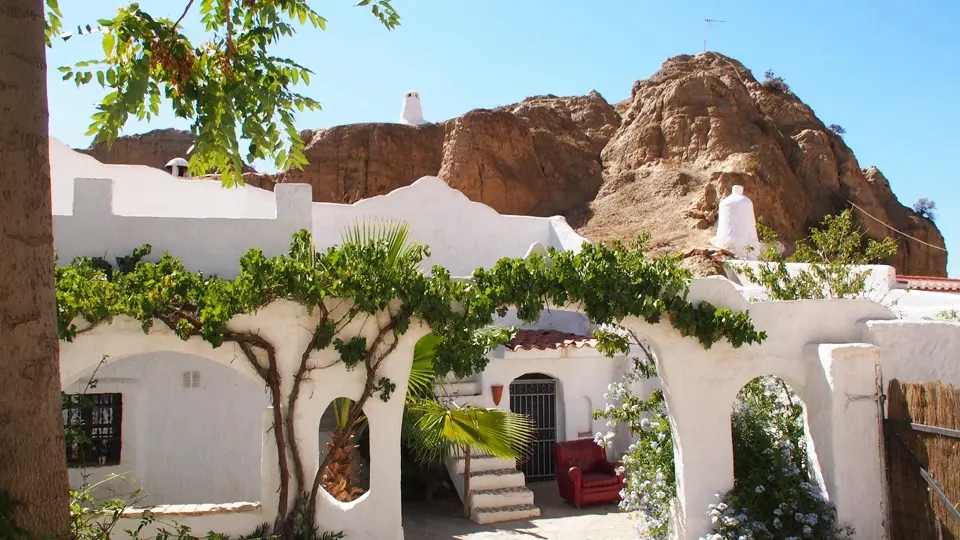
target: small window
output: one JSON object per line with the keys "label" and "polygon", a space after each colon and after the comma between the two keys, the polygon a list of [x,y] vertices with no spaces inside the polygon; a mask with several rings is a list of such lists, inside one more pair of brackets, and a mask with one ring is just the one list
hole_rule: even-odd
{"label": "small window", "polygon": [[63,417],[65,426],[67,463],[69,467],[83,467],[116,465],[120,463],[121,443],[122,393],[105,394],[81,394],[63,395]]}
{"label": "small window", "polygon": [[183,388],[196,388],[200,387],[201,376],[199,371],[184,371],[182,374],[182,384]]}

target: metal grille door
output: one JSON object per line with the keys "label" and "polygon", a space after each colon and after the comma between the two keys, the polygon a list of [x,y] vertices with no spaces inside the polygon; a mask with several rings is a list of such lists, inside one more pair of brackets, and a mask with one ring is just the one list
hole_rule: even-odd
{"label": "metal grille door", "polygon": [[540,374],[522,376],[510,384],[510,408],[512,412],[528,415],[533,421],[535,426],[535,438],[532,454],[523,462],[518,464],[518,469],[525,474],[527,482],[536,482],[549,481],[555,479],[555,471],[553,453],[553,446],[557,439],[557,409],[556,380]]}

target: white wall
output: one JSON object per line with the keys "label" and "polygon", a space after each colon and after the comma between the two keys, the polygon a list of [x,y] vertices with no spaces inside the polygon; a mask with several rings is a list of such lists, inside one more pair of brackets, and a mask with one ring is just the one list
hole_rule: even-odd
{"label": "white wall", "polygon": [[625,357],[608,358],[589,347],[559,349],[506,351],[501,347],[492,354],[491,360],[479,379],[486,407],[494,407],[491,385],[502,384],[504,388],[499,408],[510,409],[510,383],[519,377],[527,374],[540,373],[558,380],[557,390],[559,403],[557,441],[565,441],[593,437],[597,431],[605,431],[603,420],[593,420],[591,416],[592,411],[603,407],[605,403],[603,395],[611,383],[621,378],[627,361]]}
{"label": "white wall", "polygon": [[[574,234],[563,218],[542,218],[522,216],[501,215],[486,205],[475,203],[437,177],[424,177],[409,186],[397,189],[388,194],[362,200],[352,205],[317,203],[313,205],[313,235],[319,247],[323,248],[341,243],[344,230],[365,219],[409,222],[412,235],[417,241],[430,247],[432,256],[424,262],[424,269],[428,271],[433,264],[443,266],[456,276],[470,275],[477,267],[489,267],[502,257],[523,257],[535,241],[547,246],[562,247],[582,243],[584,239]],[[569,230],[555,232],[558,225]]]}
{"label": "white wall", "polygon": [[[364,408],[371,430],[371,491],[352,503],[339,503],[323,491],[317,505],[317,521],[332,530],[343,530],[353,540],[402,540],[400,506],[400,425],[414,345],[428,330],[415,321],[383,362],[379,373],[396,384],[394,398],[386,402],[375,398],[369,400]],[[249,379],[252,384],[261,384],[239,349],[231,342],[215,349],[196,337],[183,342],[164,326],[158,325],[145,335],[137,322],[125,318],[84,331],[72,342],[61,342],[61,384],[69,385],[93,368],[104,354],[118,363],[127,357],[162,351],[202,356]],[[331,366],[315,372],[301,392],[294,421],[307,478],[312,478],[319,467],[319,447],[318,428],[321,415],[332,399],[341,396],[357,400],[364,389],[365,375],[363,370],[348,371],[335,361],[338,357],[333,348],[315,352],[308,361],[315,366]],[[282,385],[282,400],[286,401],[303,352],[311,341],[312,330],[319,323],[319,315],[291,302],[277,301],[253,315],[238,316],[229,322],[229,329],[240,332],[255,332],[274,344]],[[258,391],[252,398],[260,407],[260,466],[245,473],[261,477],[257,523],[272,522],[277,510],[279,478],[275,445],[272,440],[272,409],[263,409],[263,394]],[[382,313],[374,319],[354,321],[343,330],[343,336],[361,335],[371,342],[377,326],[385,324],[387,315]],[[233,535],[250,533],[250,515],[217,532]],[[349,308],[349,302],[330,301],[331,317],[340,318]],[[203,515],[191,519],[198,529],[207,530]],[[209,521],[221,526],[224,521],[211,511]]]}
{"label": "white wall", "polygon": [[863,340],[878,346],[882,352],[883,379],[887,382],[896,378],[902,382],[917,383],[938,381],[960,387],[960,323],[936,321],[921,321],[891,320],[866,322]]}
{"label": "white wall", "polygon": [[[678,499],[674,538],[691,539],[705,535],[712,527],[705,511],[717,492],[729,491],[733,484],[730,414],[734,399],[745,384],[759,375],[777,375],[784,379],[810,407],[814,403],[820,410],[811,412],[811,434],[828,496],[836,502],[840,521],[854,525],[860,537],[883,539],[882,521],[885,487],[883,475],[884,465],[880,442],[877,368],[880,361],[879,348],[861,343],[860,321],[895,317],[888,308],[863,300],[847,300],[749,303],[730,282],[722,278],[694,279],[688,299],[708,302],[738,311],[748,310],[755,325],[770,335],[765,344],[735,348],[723,341],[706,350],[693,338],[680,336],[666,321],[653,326],[634,318],[624,320],[623,325],[649,340],[655,351],[673,430],[678,479]],[[863,395],[871,398],[847,402],[848,395]]]}
{"label": "white wall", "polygon": [[[893,267],[884,265],[865,265],[854,267],[857,272],[867,272],[865,283],[865,298],[880,302],[887,294],[891,290],[897,287],[896,272]],[[756,273],[760,267],[772,264],[755,261],[737,261],[728,261],[725,266],[728,277],[742,286],[741,290],[746,297],[754,300],[766,298],[766,291],[760,284],[749,279],[742,269],[746,267],[752,268]],[[811,265],[806,263],[787,263],[788,274],[795,276],[809,270]]]}
{"label": "white wall", "polygon": [[592,335],[594,326],[584,314],[580,312],[558,309],[543,309],[537,321],[532,323],[526,323],[519,318],[515,308],[510,308],[504,316],[495,318],[494,324],[503,327],[515,327],[523,329],[549,329],[581,335]]}
{"label": "white wall", "polygon": [[[951,293],[913,290],[909,290],[898,283],[895,270],[892,266],[878,265],[855,266],[857,272],[867,271],[864,298],[885,305],[900,318],[915,320],[930,318],[935,319],[943,311],[955,310],[960,311],[960,295]],[[750,267],[755,270],[766,263],[751,261],[730,261],[725,266],[727,274],[737,285],[745,298],[755,301],[768,298],[767,292],[761,285],[748,279],[743,271],[743,267]],[[788,273],[794,276],[809,269],[810,265],[805,263],[787,263]]]}
{"label": "white wall", "polygon": [[[261,413],[267,402],[262,386],[226,367],[204,358],[177,353],[152,352],[108,363],[98,369],[94,377],[98,384],[89,393],[122,393],[121,462],[118,466],[70,469],[71,487],[81,484],[83,472],[91,473],[90,482],[96,482],[110,473],[131,475],[144,496],[142,503],[146,505],[256,501],[260,494],[260,465]],[[200,388],[183,388],[182,373],[189,370],[200,371]],[[89,371],[75,383],[63,388],[68,393],[81,393],[90,377]],[[130,484],[114,480],[103,485],[100,495],[112,490],[129,491]]]}
{"label": "white wall", "polygon": [[319,249],[341,243],[344,231],[367,218],[408,222],[414,239],[430,248],[432,256],[423,263],[426,272],[435,264],[443,265],[454,275],[470,275],[476,267],[488,267],[504,256],[523,257],[534,244],[576,250],[586,240],[575,233],[562,217],[544,218],[502,215],[482,204],[473,202],[437,177],[424,177],[409,186],[350,205],[312,202],[311,187],[301,184],[279,184],[273,192],[247,186],[223,190],[219,181],[176,178],[161,170],[143,166],[105,165],[52,139],[50,145],[55,242],[61,264],[78,255],[112,257],[126,255],[146,242],[152,245],[155,258],[167,251],[180,258],[188,268],[228,277],[236,275],[238,258],[251,248],[260,248],[270,257],[287,251],[292,234],[301,229],[310,230]]}

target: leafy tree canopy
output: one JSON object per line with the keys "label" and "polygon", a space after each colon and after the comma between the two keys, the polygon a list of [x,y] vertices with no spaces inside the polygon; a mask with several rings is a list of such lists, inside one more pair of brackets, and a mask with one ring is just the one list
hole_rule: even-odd
{"label": "leafy tree canopy", "polygon": [[[50,46],[56,37],[66,40],[77,34],[97,35],[102,38],[103,57],[59,68],[65,80],[74,80],[78,86],[95,82],[108,91],[94,114],[87,135],[93,135],[95,143],[112,143],[131,115],[148,120],[159,113],[164,98],[169,101],[176,116],[190,120],[195,143],[190,156],[190,171],[197,175],[218,171],[225,186],[243,184],[241,173],[244,162],[270,158],[283,170],[302,167],[306,162],[303,143],[294,124],[295,112],[320,109],[318,102],[293,90],[301,82],[309,84],[312,71],[290,59],[275,56],[270,52],[282,38],[294,35],[301,25],[325,30],[327,21],[310,7],[308,0],[185,0],[183,13],[177,20],[153,17],[135,2],[119,8],[113,17],[77,29],[77,33],[62,33],[62,14],[57,0],[47,0],[47,42]],[[399,25],[399,16],[388,0],[361,0],[355,5],[369,7],[376,18],[390,31]],[[202,22],[204,42],[194,42],[184,33],[181,23],[195,9]],[[241,148],[241,141],[247,141],[245,153]]]}
{"label": "leafy tree canopy", "polygon": [[[856,223],[850,210],[845,210],[839,214],[825,216],[819,227],[811,229],[808,237],[797,242],[795,251],[790,257],[784,256],[778,235],[759,220],[757,224],[759,236],[764,248],[760,255],[760,260],[771,264],[762,265],[755,269],[748,266],[742,268],[747,277],[763,286],[774,300],[787,300],[861,297],[868,293],[866,280],[869,274],[869,270],[856,270],[855,266],[876,264],[894,255],[897,250],[896,240],[888,237],[880,241],[867,238]],[[808,263],[808,269],[797,272],[788,271],[787,263]]]}

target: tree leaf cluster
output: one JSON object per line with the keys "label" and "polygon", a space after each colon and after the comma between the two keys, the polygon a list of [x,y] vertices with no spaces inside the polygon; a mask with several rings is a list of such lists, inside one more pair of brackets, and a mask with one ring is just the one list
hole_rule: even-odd
{"label": "tree leaf cluster", "polygon": [[[77,35],[102,34],[103,56],[60,68],[64,80],[72,80],[79,86],[95,82],[107,91],[92,118],[87,134],[94,136],[94,143],[111,144],[132,115],[143,121],[160,114],[161,103],[168,100],[176,117],[190,120],[194,145],[190,151],[189,169],[195,176],[217,172],[225,186],[243,185],[243,164],[270,157],[279,169],[301,168],[306,163],[305,144],[294,124],[295,113],[320,109],[319,102],[294,90],[301,83],[308,85],[314,72],[290,59],[276,56],[270,52],[282,38],[293,36],[301,25],[324,30],[328,21],[311,8],[308,0],[197,0],[198,13],[206,40],[195,44],[179,25],[196,2],[189,0],[180,19],[155,18],[134,2],[118,9],[113,18],[97,20],[97,26],[78,27]],[[363,0],[356,5],[369,7],[375,18],[391,31],[399,25],[399,16],[388,0]],[[62,15],[56,0],[47,0],[46,30],[48,46],[53,35],[68,40],[74,33],[62,33]]]}
{"label": "tree leaf cluster", "polygon": [[[897,250],[897,243],[893,238],[887,237],[880,241],[867,238],[855,221],[851,210],[845,210],[839,214],[824,216],[819,228],[812,228],[808,237],[797,242],[795,252],[788,257],[783,253],[778,235],[759,220],[757,224],[759,237],[764,246],[759,259],[766,264],[753,268],[745,265],[741,267],[747,278],[763,286],[774,300],[820,299],[833,298],[857,298],[865,296],[869,292],[867,282],[870,270],[857,270],[857,266],[876,264],[894,255]],[[805,263],[809,265],[805,270],[789,272],[788,263]]]}

